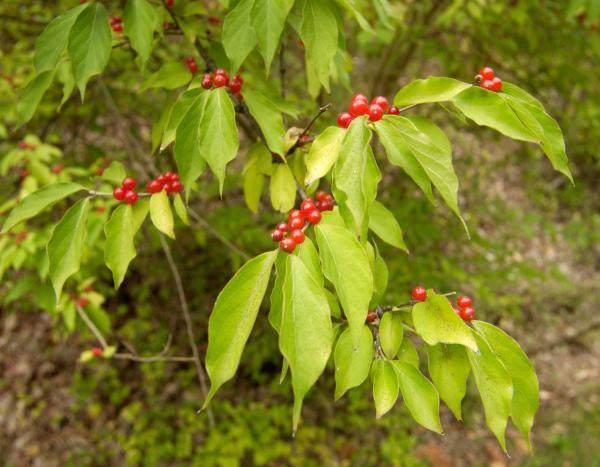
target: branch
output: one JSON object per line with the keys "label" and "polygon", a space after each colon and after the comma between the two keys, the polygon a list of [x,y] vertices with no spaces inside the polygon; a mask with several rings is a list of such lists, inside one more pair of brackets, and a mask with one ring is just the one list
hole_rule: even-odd
{"label": "branch", "polygon": [[[382,311],[382,312],[399,311],[401,308],[414,305],[420,302],[415,300],[413,300],[408,301],[408,302],[396,305],[390,305],[382,306],[380,307]],[[440,295],[447,297],[451,296],[456,295],[455,291],[451,292],[450,292],[442,294]]]}
{"label": "branch", "polygon": [[80,305],[76,304],[76,309],[79,315],[84,323],[100,343],[103,349],[105,349],[108,347],[108,343],[100,331],[91,320]]}
{"label": "branch", "polygon": [[332,103],[329,103],[324,106],[320,107],[319,111],[317,113],[311,120],[300,135],[298,137],[295,142],[286,153],[286,155],[292,154],[301,144],[302,137],[306,135],[312,126],[320,116],[332,107]]}
{"label": "branch", "polygon": [[[164,252],[176,285],[178,295],[182,312],[184,317],[188,338],[189,344],[191,348],[198,378],[203,395],[206,400],[208,392],[206,377],[200,358],[196,343],[196,339],[194,334],[193,325],[180,274],[173,259],[169,245],[165,239],[164,235],[159,234],[160,243]],[[211,427],[215,423],[213,414],[209,407],[207,411]]]}

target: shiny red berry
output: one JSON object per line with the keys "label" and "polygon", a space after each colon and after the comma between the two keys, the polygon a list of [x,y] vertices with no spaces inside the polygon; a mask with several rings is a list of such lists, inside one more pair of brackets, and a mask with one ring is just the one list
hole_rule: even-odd
{"label": "shiny red berry", "polygon": [[326,194],[326,195],[323,201],[328,201],[326,202],[334,203],[334,199],[332,194]]}
{"label": "shiny red berry", "polygon": [[343,112],[338,115],[337,120],[338,125],[343,128],[348,128],[353,118],[351,114],[347,112]]}
{"label": "shiny red berry", "polygon": [[469,296],[458,295],[457,299],[456,300],[457,304],[460,308],[464,308],[471,307],[472,305],[472,300]]}
{"label": "shiny red berry", "polygon": [[388,106],[388,102],[386,98],[383,96],[377,96],[371,101],[371,105],[377,105],[385,112]]}
{"label": "shiny red berry", "polygon": [[122,188],[118,187],[113,190],[113,196],[116,200],[121,201],[123,201],[125,198],[125,192]]}
{"label": "shiny red berry", "polygon": [[201,82],[201,84],[202,88],[206,89],[210,89],[211,88],[213,83],[213,79],[211,75],[209,74],[205,74]]}
{"label": "shiny red berry", "polygon": [[271,232],[271,239],[275,242],[280,242],[283,238],[285,233],[280,230],[276,229]]}
{"label": "shiny red berry", "polygon": [[388,114],[393,115],[399,115],[400,113],[400,112],[399,108],[395,106],[391,106],[388,111]]}
{"label": "shiny red berry", "polygon": [[319,210],[315,208],[314,210],[309,213],[307,217],[307,221],[312,224],[318,224],[321,220],[322,216],[320,211]]}
{"label": "shiny red berry", "polygon": [[188,61],[187,65],[190,72],[193,74],[197,73],[199,68],[195,60],[192,59],[192,61]]}
{"label": "shiny red berry", "polygon": [[169,194],[173,191],[172,186],[172,182],[168,181],[164,184],[164,188],[167,193],[168,194]]}
{"label": "shiny red berry", "polygon": [[426,289],[422,286],[418,285],[420,286],[415,286],[412,290],[411,295],[412,299],[416,301],[423,301],[426,299],[427,295]]}
{"label": "shiny red berry", "polygon": [[304,226],[304,222],[303,218],[299,217],[294,217],[296,218],[292,218],[289,222],[289,229],[292,230],[302,229]]}
{"label": "shiny red berry", "polygon": [[156,180],[152,180],[147,183],[147,187],[146,188],[149,193],[157,193],[163,190],[163,184],[162,184]]}
{"label": "shiny red berry", "polygon": [[215,74],[214,78],[213,79],[213,85],[217,88],[225,86],[228,84],[229,80],[225,75],[221,74]]}
{"label": "shiny red berry", "polygon": [[288,224],[284,222],[281,222],[277,224],[276,229],[282,231],[282,232],[286,232],[290,229],[289,228]]}
{"label": "shiny red berry", "polygon": [[57,164],[51,168],[51,171],[56,174],[59,174],[64,168],[64,164]]}
{"label": "shiny red berry", "polygon": [[368,113],[369,115],[369,119],[372,121],[377,121],[381,120],[382,117],[384,112],[382,108],[378,105],[374,104],[369,107]]}
{"label": "shiny red berry", "polygon": [[290,212],[288,215],[288,221],[290,221],[295,218],[303,218],[303,216],[302,212],[298,209],[295,209],[291,211]]}
{"label": "shiny red berry", "polygon": [[117,24],[112,25],[112,28],[113,32],[117,33],[121,33],[123,32],[123,28],[122,24],[119,23]]}
{"label": "shiny red berry", "polygon": [[374,322],[377,318],[377,313],[374,311],[369,311],[366,318],[366,321],[370,323]]}
{"label": "shiny red berry", "polygon": [[324,201],[327,195],[324,191],[319,191],[316,193],[316,197],[318,201]]}
{"label": "shiny red berry", "polygon": [[171,8],[173,6],[174,2],[174,0],[165,0],[165,6],[166,4],[167,8]]}
{"label": "shiny red berry", "polygon": [[475,316],[475,310],[471,307],[467,307],[460,310],[460,316],[463,320],[467,321],[471,321]]}
{"label": "shiny red berry", "polygon": [[298,229],[294,230],[293,229],[291,233],[290,234],[290,238],[297,244],[302,244],[305,239],[305,235],[303,231]]}
{"label": "shiny red berry", "polygon": [[334,207],[334,202],[329,200],[325,200],[321,202],[321,205],[320,210],[323,211],[333,211]]}
{"label": "shiny red berry", "polygon": [[479,71],[479,75],[481,75],[484,81],[485,80],[492,80],[495,76],[494,71],[492,68],[488,67],[484,67]]}
{"label": "shiny red berry", "polygon": [[231,92],[235,94],[240,92],[242,88],[242,83],[234,79],[229,85],[229,88]]}
{"label": "shiny red berry", "polygon": [[349,107],[349,112],[351,116],[356,117],[363,115],[367,113],[369,109],[369,106],[366,100],[365,101],[361,100],[354,100],[356,101],[352,101]]}
{"label": "shiny red berry", "polygon": [[313,198],[307,198],[302,202],[300,206],[300,210],[305,218],[306,217],[316,208]]}
{"label": "shiny red berry", "polygon": [[160,174],[156,179],[159,183],[163,184],[167,182],[167,180],[164,174]]}
{"label": "shiny red berry", "polygon": [[296,243],[292,238],[288,237],[289,238],[285,238],[280,241],[280,248],[284,251],[289,253],[293,252],[296,246]]}
{"label": "shiny red berry", "polygon": [[502,86],[502,81],[500,78],[496,77],[494,77],[492,81],[491,91],[498,92],[501,90]]}
{"label": "shiny red berry", "polygon": [[180,181],[176,180],[175,179],[172,183],[171,181],[171,186],[172,192],[178,193],[181,192],[181,191],[183,187]]}
{"label": "shiny red berry", "polygon": [[79,297],[81,298],[78,298],[76,303],[79,307],[84,308],[89,304],[89,299],[88,299],[84,297]]}
{"label": "shiny red berry", "polygon": [[103,354],[103,349],[98,347],[93,347],[91,350],[92,356],[96,358],[98,358],[102,356]]}
{"label": "shiny red berry", "polygon": [[125,193],[125,197],[124,199],[125,203],[132,205],[136,203],[138,199],[138,193],[134,191],[128,191]]}
{"label": "shiny red berry", "polygon": [[484,80],[481,84],[480,86],[485,89],[488,90],[493,91],[494,85],[494,84],[492,80]]}
{"label": "shiny red berry", "polygon": [[461,310],[455,307],[452,307],[453,311],[459,316],[461,316]]}
{"label": "shiny red berry", "polygon": [[126,177],[122,182],[122,187],[124,191],[129,191],[134,190],[136,186],[136,182],[133,178],[129,177]]}
{"label": "shiny red berry", "polygon": [[361,94],[357,94],[352,97],[351,102],[361,101],[368,102],[368,101],[365,95]]}

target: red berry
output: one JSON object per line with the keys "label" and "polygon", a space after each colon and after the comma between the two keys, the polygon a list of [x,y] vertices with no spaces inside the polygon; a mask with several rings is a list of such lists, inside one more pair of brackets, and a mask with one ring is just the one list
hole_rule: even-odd
{"label": "red berry", "polygon": [[165,191],[169,194],[173,191],[172,186],[172,182],[168,181],[164,184],[164,187]]}
{"label": "red berry", "polygon": [[277,224],[276,229],[282,231],[282,232],[286,232],[290,229],[289,228],[288,224],[284,222],[281,222]]}
{"label": "red berry", "polygon": [[304,227],[304,220],[300,217],[294,217],[296,218],[292,218],[289,222],[289,226],[290,230],[294,230],[301,229]]}
{"label": "red berry", "polygon": [[351,102],[361,101],[368,102],[368,101],[365,95],[361,94],[357,94],[352,97]]}
{"label": "red berry", "polygon": [[369,119],[372,121],[377,121],[381,120],[382,117],[384,112],[382,108],[378,105],[374,104],[369,107],[368,113],[369,115]]}
{"label": "red berry", "polygon": [[330,194],[326,194],[325,199],[322,201],[328,201],[326,202],[334,203],[334,199],[332,195]]}
{"label": "red berry", "polygon": [[138,193],[134,191],[128,191],[125,193],[125,197],[124,199],[125,203],[132,205],[136,203],[138,199]]}
{"label": "red berry", "polygon": [[121,33],[123,32],[123,28],[122,24],[118,23],[120,24],[114,24],[112,27],[113,32],[117,33]]}
{"label": "red berry", "polygon": [[417,286],[412,289],[411,296],[413,300],[418,301],[423,301],[426,299],[427,295],[426,289],[422,286]]}
{"label": "red berry", "polygon": [[216,16],[209,16],[208,19],[209,23],[216,25],[218,25],[220,22],[220,18]]}
{"label": "red berry", "polygon": [[334,207],[334,205],[333,201],[327,200],[325,200],[321,202],[321,206],[320,210],[323,211],[333,211]]}
{"label": "red berry", "polygon": [[27,177],[29,175],[29,171],[26,169],[22,169],[20,173],[20,176],[23,178]]}
{"label": "red berry", "polygon": [[214,86],[217,88],[225,86],[228,84],[229,80],[225,75],[221,74],[215,74],[213,81]]}
{"label": "red berry", "polygon": [[289,238],[285,238],[280,241],[280,248],[284,251],[289,253],[293,252],[296,246],[296,243],[292,238],[288,237]]}
{"label": "red berry", "polygon": [[160,174],[156,179],[156,181],[158,181],[162,186],[165,182],[166,183],[167,180],[164,174]]}
{"label": "red berry", "polygon": [[98,176],[101,176],[103,174],[104,170],[105,169],[101,167],[97,167],[95,170],[95,174]]}
{"label": "red berry", "polygon": [[243,84],[244,81],[241,75],[239,73],[235,75],[234,80],[234,81],[238,81],[241,84]]}
{"label": "red berry", "polygon": [[492,91],[493,91],[494,85],[493,81],[491,80],[484,80],[481,84],[480,86],[485,89]]}
{"label": "red berry", "polygon": [[461,316],[461,310],[455,307],[452,307],[453,311],[458,315]]}
{"label": "red berry", "polygon": [[175,181],[171,182],[171,188],[172,192],[176,192],[177,193],[181,192],[181,191],[183,187],[180,181],[178,180],[173,180]]}
{"label": "red berry", "polygon": [[326,193],[322,191],[318,191],[316,194],[316,196],[317,200],[322,201],[324,201],[327,195]]}
{"label": "red berry", "polygon": [[471,307],[472,305],[472,300],[471,298],[467,296],[459,295],[456,300],[457,304],[460,308],[464,308]]}
{"label": "red berry", "polygon": [[388,102],[386,98],[383,96],[377,96],[371,101],[371,105],[377,105],[385,112],[388,106]]}
{"label": "red berry", "polygon": [[180,175],[178,174],[173,174],[172,179],[172,181],[180,181]]}
{"label": "red berry", "polygon": [[337,120],[338,125],[343,128],[348,128],[353,118],[351,114],[347,112],[343,112],[338,115]]}
{"label": "red berry", "polygon": [[102,356],[103,354],[103,349],[98,347],[93,347],[91,350],[93,357],[98,358]]}
{"label": "red berry", "polygon": [[134,190],[136,186],[136,182],[133,178],[129,177],[126,177],[122,182],[122,186],[123,190],[128,191]]}
{"label": "red berry", "polygon": [[370,323],[374,322],[377,318],[377,313],[374,311],[369,311],[366,318],[366,321]]}
{"label": "red berry", "polygon": [[58,164],[54,166],[53,166],[51,170],[53,173],[58,174],[63,170],[64,166],[64,164]]}
{"label": "red berry", "polygon": [[174,0],[165,0],[165,6],[166,4],[167,8],[171,8],[173,6],[174,2]]}
{"label": "red berry", "polygon": [[76,303],[79,307],[83,308],[87,306],[89,304],[89,300],[88,299],[84,297],[79,297],[81,298],[78,298]]}
{"label": "red berry", "polygon": [[188,64],[188,68],[191,73],[194,74],[198,72],[198,66],[194,59],[193,61],[188,61],[187,66]]}
{"label": "red berry", "polygon": [[300,208],[301,211],[304,217],[307,217],[316,207],[314,202],[312,198],[307,198],[301,203]]}
{"label": "red berry", "polygon": [[312,224],[316,224],[320,222],[322,217],[321,212],[317,209],[315,208],[314,210],[309,213],[307,217],[307,221]]}
{"label": "red berry", "polygon": [[280,230],[276,229],[271,232],[271,239],[275,242],[279,242],[283,239],[284,235],[284,232]]}
{"label": "red berry", "polygon": [[502,81],[500,78],[496,77],[494,77],[492,81],[491,91],[498,92],[501,90],[502,86]]}
{"label": "red berry", "polygon": [[229,87],[230,91],[234,93],[238,93],[241,91],[242,87],[242,83],[234,79],[229,85]]}
{"label": "red berry", "polygon": [[369,106],[367,102],[362,100],[355,100],[357,101],[352,101],[349,107],[349,112],[353,117],[357,117],[363,115],[367,113],[369,109]]}
{"label": "red berry", "polygon": [[174,179],[175,174],[173,172],[169,171],[168,171],[164,173],[165,179],[168,181],[173,181]]}
{"label": "red berry", "polygon": [[288,221],[290,221],[295,218],[303,218],[302,212],[300,210],[297,209],[291,210],[288,215]]}
{"label": "red berry", "polygon": [[463,320],[467,321],[471,321],[475,316],[475,311],[472,307],[469,307],[461,309],[460,316]]}
{"label": "red berry", "polygon": [[209,74],[205,74],[202,80],[201,85],[204,89],[209,89],[212,87],[213,79],[211,75]]}
{"label": "red berry", "polygon": [[395,106],[391,106],[388,111],[388,114],[393,115],[399,115],[400,113],[400,112],[399,108]]}
{"label": "red berry", "polygon": [[113,196],[116,200],[121,201],[123,201],[125,198],[125,192],[122,188],[118,187],[113,190]]}
{"label": "red berry", "polygon": [[296,244],[300,244],[304,242],[305,236],[304,232],[302,230],[296,229],[297,230],[292,230],[290,237]]}
{"label": "red berry", "polygon": [[484,81],[485,80],[493,80],[494,76],[495,76],[494,71],[492,68],[488,67],[484,67],[479,71],[479,75],[481,75]]}
{"label": "red berry", "polygon": [[226,70],[220,68],[215,70],[215,75],[224,75],[228,77],[229,78],[228,74],[227,74]]}
{"label": "red berry", "polygon": [[147,191],[150,193],[157,193],[163,190],[163,184],[161,183],[157,180],[152,180],[147,183]]}

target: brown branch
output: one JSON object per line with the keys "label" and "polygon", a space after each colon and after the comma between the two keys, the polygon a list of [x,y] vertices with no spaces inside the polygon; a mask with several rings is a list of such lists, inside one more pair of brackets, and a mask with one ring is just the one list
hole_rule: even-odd
{"label": "brown branch", "polygon": [[[206,400],[208,390],[206,376],[200,358],[193,329],[193,325],[181,277],[173,258],[170,248],[164,236],[165,235],[159,234],[160,242],[176,285],[178,295],[181,308],[184,318],[189,344],[191,348],[198,378],[203,395]],[[211,426],[215,425],[214,417],[212,412],[209,407],[207,411]]]}
{"label": "brown branch", "polygon": [[80,305],[76,304],[76,309],[80,317],[84,323],[100,343],[103,349],[105,349],[108,347],[108,343],[100,331],[91,320]]}
{"label": "brown branch", "polygon": [[295,142],[286,153],[286,155],[292,154],[301,144],[301,140],[308,132],[312,126],[318,119],[320,116],[332,107],[332,103],[328,103],[320,108],[316,115],[313,117],[298,137]]}

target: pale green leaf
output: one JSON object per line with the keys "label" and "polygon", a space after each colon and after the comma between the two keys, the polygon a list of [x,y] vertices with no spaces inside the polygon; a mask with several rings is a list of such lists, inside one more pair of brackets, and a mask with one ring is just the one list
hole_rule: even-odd
{"label": "pale green leaf", "polygon": [[149,209],[151,221],[158,230],[171,238],[175,238],[173,227],[174,225],[174,220],[168,196],[165,190],[151,195]]}
{"label": "pale green leaf", "polygon": [[394,216],[384,205],[377,201],[374,201],[369,208],[369,229],[373,231],[377,236],[387,243],[405,251],[408,251],[404,242],[402,230]]}
{"label": "pale green leaf", "polygon": [[401,89],[394,98],[394,105],[401,106],[448,101],[453,97],[471,86],[471,85],[451,78],[443,77],[430,77],[426,79],[420,79],[413,81]]}
{"label": "pale green leaf", "polygon": [[265,62],[265,67],[268,75],[274,55],[278,47],[280,38],[284,29],[286,23],[286,19],[293,5],[295,0],[254,0],[250,15],[250,20],[257,37],[259,48]]}
{"label": "pale green leaf", "polygon": [[296,187],[294,177],[288,165],[282,163],[274,165],[274,168],[270,183],[270,197],[273,208],[281,212],[286,212],[294,207],[296,195]]}
{"label": "pale green leaf", "polygon": [[193,76],[187,67],[179,61],[170,61],[163,64],[159,70],[145,77],[140,86],[141,91],[154,88],[161,88],[171,90],[179,88],[189,83]]}
{"label": "pale green leaf", "polygon": [[266,96],[259,92],[250,90],[244,92],[245,101],[251,114],[258,124],[266,140],[267,145],[271,151],[284,156],[284,142],[285,130],[283,124],[282,116],[279,110]]}
{"label": "pale green leaf", "polygon": [[187,209],[184,203],[182,198],[179,193],[176,193],[173,201],[173,205],[176,213],[179,218],[185,225],[189,225],[189,218]]}
{"label": "pale green leaf", "polygon": [[306,156],[305,161],[307,172],[304,184],[309,185],[316,180],[325,176],[331,170],[338,158],[342,141],[346,133],[345,129],[335,126],[330,126],[323,131],[311,144],[308,155]]}
{"label": "pale green leaf", "polygon": [[349,328],[342,332],[337,341],[334,352],[335,376],[335,401],[339,400],[349,389],[360,386],[368,377],[374,354],[373,336],[369,326],[363,325],[361,332],[360,339],[355,347],[352,341]]}
{"label": "pale green leaf", "polygon": [[21,125],[29,121],[33,116],[44,95],[54,79],[55,71],[53,70],[48,70],[39,74],[29,82],[20,94],[17,104],[17,114],[19,125]]}
{"label": "pale green leaf", "polygon": [[389,276],[389,272],[385,262],[377,249],[375,249],[373,261],[373,267],[374,287],[372,299],[369,305],[369,309],[373,309],[379,304],[383,297],[387,288]]}
{"label": "pale green leaf", "polygon": [[288,254],[279,250],[279,252],[275,260],[275,280],[270,297],[270,308],[268,316],[269,322],[276,332],[279,334],[283,304],[283,288],[286,272],[286,259]]}
{"label": "pale green leaf", "polygon": [[459,345],[445,344],[438,344],[433,346],[427,346],[428,358],[428,365],[429,373],[441,397],[451,410],[458,420],[462,420],[461,404],[466,392],[467,381],[470,371],[469,361],[464,347]]}
{"label": "pale green leaf", "polygon": [[257,36],[251,24],[250,20],[252,8],[255,0],[241,0],[226,16],[223,23],[222,38],[223,46],[232,66],[233,71],[237,70],[257,44]]}
{"label": "pale green leaf", "polygon": [[150,197],[142,197],[133,205],[132,214],[134,232],[138,232],[145,220],[148,215],[149,211]]}
{"label": "pale green leaf", "polygon": [[179,95],[169,114],[168,120],[161,141],[160,150],[163,150],[176,139],[176,132],[179,126],[191,109],[195,109],[189,116],[189,125],[192,125],[192,119],[198,125],[201,118],[205,102],[208,95],[202,88],[196,88],[184,92]]}
{"label": "pale green leaf", "polygon": [[316,281],[323,287],[324,280],[320,262],[318,253],[312,241],[309,237],[305,237],[304,242],[297,246],[295,253],[297,256],[301,258],[307,268],[311,273]]}
{"label": "pale green leaf", "polygon": [[399,381],[393,366],[390,362],[386,360],[377,359],[373,361],[371,373],[373,384],[373,397],[375,402],[376,414],[376,418],[379,418],[389,411],[397,401],[399,393]]}
{"label": "pale green leaf", "polygon": [[112,161],[106,169],[102,173],[102,179],[115,184],[120,185],[124,179],[127,175],[124,165],[118,161]]}
{"label": "pale green leaf", "polygon": [[124,33],[128,38],[132,48],[137,52],[140,63],[140,67],[143,71],[152,49],[153,37],[157,20],[157,16],[153,6],[146,0],[127,0],[124,8],[123,19]]}
{"label": "pale green leaf", "polygon": [[104,230],[106,237],[106,241],[104,249],[104,260],[106,265],[112,271],[115,288],[119,288],[126,274],[129,264],[135,258],[136,254],[134,239],[135,232],[131,205],[120,204],[114,211],[110,219],[106,222]]}
{"label": "pale green leaf", "polygon": [[411,339],[405,336],[402,341],[402,344],[399,351],[397,355],[397,360],[410,364],[419,369],[419,355],[417,350],[414,344]]}
{"label": "pale green leaf", "polygon": [[379,329],[379,335],[381,347],[386,357],[389,359],[395,358],[401,347],[403,338],[403,323],[399,313],[391,312],[385,312],[380,320]]}
{"label": "pale green leaf", "polygon": [[243,186],[244,190],[244,199],[249,209],[255,213],[258,211],[258,207],[264,184],[264,175],[259,172],[257,164],[254,159],[250,164],[245,167],[244,174],[244,182]]}

